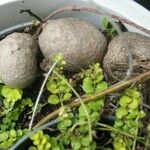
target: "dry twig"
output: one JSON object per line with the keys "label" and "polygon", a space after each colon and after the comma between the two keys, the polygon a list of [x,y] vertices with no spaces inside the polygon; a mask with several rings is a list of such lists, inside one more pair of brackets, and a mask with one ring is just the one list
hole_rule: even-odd
{"label": "dry twig", "polygon": [[40,33],[42,29],[42,27],[44,24],[46,22],[51,18],[56,15],[60,13],[62,13],[66,11],[82,11],[98,14],[106,16],[104,15],[106,15],[111,18],[115,19],[123,23],[125,23],[134,27],[146,33],[146,34],[150,34],[150,30],[147,29],[127,19],[121,17],[117,15],[111,14],[113,13],[109,13],[107,12],[103,13],[93,8],[81,7],[75,6],[77,5],[73,5],[71,6],[67,6],[59,9],[51,13],[44,19],[43,20],[44,23],[41,23],[41,25],[38,29],[34,36],[34,37],[38,37],[38,36]]}

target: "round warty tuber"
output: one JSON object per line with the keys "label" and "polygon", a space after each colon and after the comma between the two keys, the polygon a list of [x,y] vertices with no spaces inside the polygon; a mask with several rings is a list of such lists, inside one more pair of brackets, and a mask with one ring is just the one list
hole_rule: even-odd
{"label": "round warty tuber", "polygon": [[7,37],[0,41],[0,77],[3,82],[11,87],[16,88],[24,88],[28,86],[33,82],[36,77],[37,73],[37,43],[36,43],[31,35],[24,33],[19,33],[15,32],[11,34],[7,36]]}
{"label": "round warty tuber", "polygon": [[80,20],[76,18],[60,18],[62,19],[50,20],[43,26],[43,30],[39,36],[39,45],[42,52],[45,57],[51,61],[58,53],[61,53],[64,57],[64,58],[67,62],[66,68],[64,68],[68,71],[79,71],[79,68],[86,68],[88,67],[90,63],[98,62],[102,61],[104,53],[107,43],[105,36],[95,27],[91,24]]}
{"label": "round warty tuber", "polygon": [[[103,65],[105,71],[110,78],[115,79],[121,80],[125,78],[126,78],[128,70],[130,73],[130,68],[132,73],[132,67],[133,69],[133,73],[129,76],[134,76],[139,74],[148,70],[150,70],[150,38],[141,34],[137,33],[129,32],[125,32],[120,35],[116,36],[109,44],[108,48],[108,52],[106,54],[104,58]],[[129,55],[131,59],[129,59]],[[132,60],[131,62],[128,60]]]}

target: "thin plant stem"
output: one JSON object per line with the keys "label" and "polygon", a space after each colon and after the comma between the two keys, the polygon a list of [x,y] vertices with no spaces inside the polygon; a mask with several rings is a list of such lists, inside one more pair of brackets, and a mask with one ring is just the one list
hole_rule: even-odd
{"label": "thin plant stem", "polygon": [[[136,144],[137,140],[138,139],[134,138],[132,149],[132,150],[136,150]],[[136,130],[136,136],[138,133],[138,127]]]}
{"label": "thin plant stem", "polygon": [[[106,131],[110,131],[114,131],[126,136],[127,137],[128,137],[139,140],[144,140],[144,138],[136,136],[133,135],[126,132],[121,131],[111,126],[101,123],[98,123],[96,124],[100,126],[105,128],[102,129],[106,128]],[[98,129],[98,128],[97,127],[97,129]],[[109,130],[107,130],[107,129],[108,129]]]}
{"label": "thin plant stem", "polygon": [[82,107],[83,107],[87,118],[89,130],[89,135],[91,140],[92,140],[92,136],[91,125],[90,117],[88,112],[86,108],[84,103],[83,102],[80,96],[72,86],[65,80],[64,79],[64,78],[55,71],[53,71],[54,74],[58,76],[61,80],[63,80],[66,84],[73,92],[77,97],[79,101],[80,102]]}
{"label": "thin plant stem", "polygon": [[70,132],[74,132],[73,131],[77,126],[82,125],[87,123],[85,122],[81,123],[77,123],[72,126],[70,130]]}
{"label": "thin plant stem", "polygon": [[[133,150],[137,149],[136,148],[136,144],[137,140],[138,139],[134,138],[132,149]],[[138,134],[139,129],[137,127],[136,129],[136,137]],[[137,117],[135,121],[138,125],[138,122],[139,118]]]}
{"label": "thin plant stem", "polygon": [[40,22],[42,23],[43,21],[40,17],[35,14],[29,9],[24,9],[26,10],[22,9],[24,10],[20,10],[20,13],[24,13],[25,12],[29,14],[30,16],[35,18]]}
{"label": "thin plant stem", "polygon": [[32,128],[33,123],[37,108],[42,94],[46,83],[52,71],[56,65],[57,65],[58,61],[56,61],[49,70],[43,82],[38,95],[36,101],[33,111],[30,123],[29,124],[29,130],[33,129]]}

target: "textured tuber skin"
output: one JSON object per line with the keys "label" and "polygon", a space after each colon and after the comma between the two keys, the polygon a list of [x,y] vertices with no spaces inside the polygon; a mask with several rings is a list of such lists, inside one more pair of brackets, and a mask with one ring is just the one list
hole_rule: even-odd
{"label": "textured tuber skin", "polygon": [[44,56],[51,61],[53,57],[60,53],[64,56],[65,60],[68,62],[65,69],[69,71],[78,71],[80,67],[81,68],[87,68],[91,62],[98,62],[102,61],[105,51],[106,45],[107,47],[107,42],[105,36],[95,27],[89,23],[80,20],[76,18],[60,18],[62,19],[52,20],[48,21],[43,27],[43,31],[41,33],[39,37],[39,45]]}
{"label": "textured tuber skin", "polygon": [[[120,35],[116,36],[109,44],[108,48],[108,52],[106,54],[104,58],[103,65],[104,69],[108,76],[114,79],[123,79],[126,75],[126,73],[129,67],[128,64],[128,53],[130,51],[132,55],[133,61],[133,72],[132,76],[137,75],[150,69],[150,38],[146,36],[142,35],[138,33],[129,32],[125,32]],[[127,45],[129,49],[129,51],[126,48]]]}
{"label": "textured tuber skin", "polygon": [[31,35],[24,33],[16,33],[16,32],[9,35],[4,39],[1,41],[0,42],[0,77],[5,84],[11,86],[9,87],[18,88],[24,88],[28,86],[33,82],[36,77],[37,73],[37,57],[36,59],[37,51],[37,45]]}

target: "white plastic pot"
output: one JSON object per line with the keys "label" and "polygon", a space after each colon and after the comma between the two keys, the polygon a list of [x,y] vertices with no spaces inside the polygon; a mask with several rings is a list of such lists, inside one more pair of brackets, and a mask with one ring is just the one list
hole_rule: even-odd
{"label": "white plastic pot", "polygon": [[[42,18],[45,17],[51,12],[61,7],[63,7],[69,5],[74,5],[88,7],[95,8],[99,10],[99,11],[104,10],[120,16],[124,18],[128,19],[142,27],[143,27],[149,30],[150,28],[150,12],[135,2],[131,0],[79,0],[0,0],[0,35],[4,33],[8,28],[13,29],[14,27],[15,26],[20,24],[27,25],[30,21],[31,23],[31,17],[27,14],[26,13],[20,14],[20,10],[23,9],[29,9]],[[72,17],[77,17],[89,22],[93,24],[98,27],[102,25],[100,25],[101,18],[102,20],[102,15],[95,14],[87,12],[72,12],[68,11],[66,12],[55,16],[52,18],[57,18],[69,16]],[[128,26],[130,25],[125,24],[129,31],[133,31],[138,32],[145,34],[147,34],[134,27]]]}

